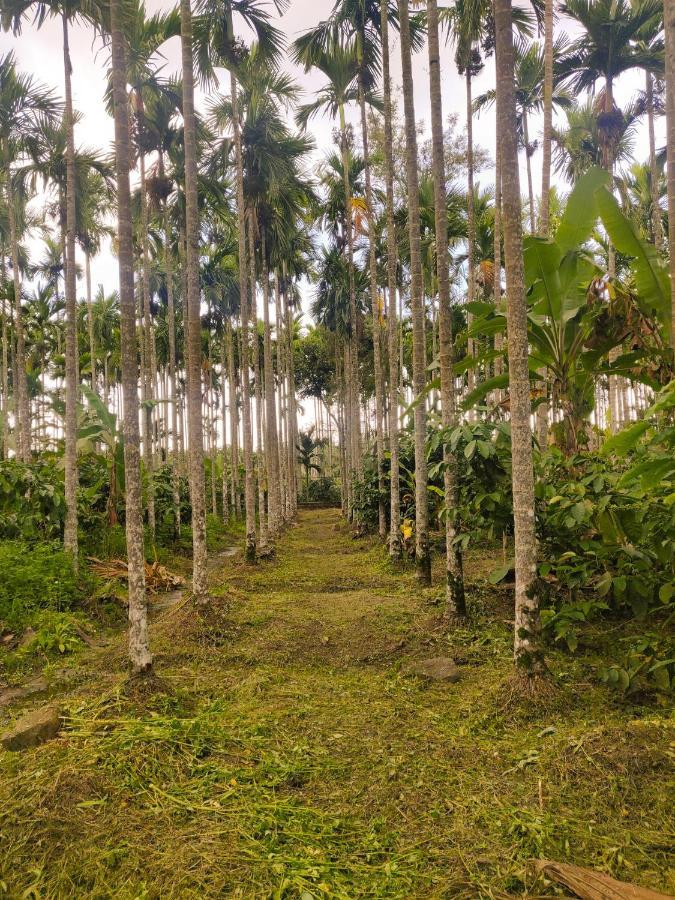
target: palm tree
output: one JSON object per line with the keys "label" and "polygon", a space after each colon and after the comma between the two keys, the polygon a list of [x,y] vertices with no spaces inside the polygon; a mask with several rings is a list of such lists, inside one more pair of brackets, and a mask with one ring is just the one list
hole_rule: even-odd
{"label": "palm tree", "polygon": [[113,233],[106,220],[112,204],[113,194],[111,187],[98,171],[90,171],[86,177],[83,200],[78,221],[78,241],[85,254],[85,279],[91,378],[92,389],[96,388],[97,373],[96,368],[96,349],[92,308],[91,258],[99,252],[104,238],[113,238]]}
{"label": "palm tree", "polygon": [[[531,158],[537,145],[530,141],[529,124],[529,117],[542,111],[545,105],[545,98],[543,88],[545,81],[545,51],[539,44],[519,41],[515,48],[515,86],[519,136],[525,151],[527,172],[529,206],[530,232],[534,233],[536,226],[534,193],[531,166]],[[554,84],[551,100],[552,106],[559,109],[569,108],[572,104],[572,99],[566,90]],[[478,110],[492,106],[495,98],[495,90],[491,89],[482,94],[474,100],[473,109]],[[565,43],[560,39],[553,49],[553,58],[560,57]]]}
{"label": "palm tree", "polygon": [[543,123],[542,146],[542,169],[539,232],[542,237],[547,238],[549,234],[550,214],[550,201],[552,138],[553,102],[554,32],[554,0],[544,0],[544,68],[543,91]]}
{"label": "palm tree", "polygon": [[[251,563],[256,557],[255,485],[250,396],[249,341],[249,319],[247,273],[246,214],[244,198],[244,173],[241,140],[241,122],[237,82],[238,66],[247,52],[235,35],[235,14],[246,26],[254,31],[262,57],[272,64],[277,60],[281,51],[281,34],[271,23],[269,14],[260,0],[243,0],[235,3],[231,0],[205,0],[196,23],[196,54],[201,77],[209,82],[215,79],[215,67],[224,67],[230,71],[230,89],[231,113],[235,158],[241,335],[242,419],[245,476],[246,558]],[[273,0],[277,12],[282,12],[283,4],[278,0]]]}
{"label": "palm tree", "polygon": [[665,49],[667,138],[667,178],[669,222],[671,226],[668,230],[669,259],[671,280],[671,347],[675,352],[675,229],[672,225],[675,221],[675,9],[671,3],[665,5],[664,27],[665,35]]}
{"label": "palm tree", "polygon": [[599,135],[602,141],[604,166],[611,172],[615,161],[615,150],[623,130],[623,114],[614,101],[614,83],[620,75],[635,68],[642,68],[648,71],[658,71],[660,60],[659,47],[647,47],[638,42],[645,25],[663,13],[661,0],[645,0],[632,4],[626,0],[567,0],[562,7],[562,12],[584,31],[560,59],[560,76],[569,83],[576,94],[588,90],[594,93],[597,81],[601,81],[603,86],[598,99],[597,114]]}
{"label": "palm tree", "polygon": [[536,561],[537,556],[534,511],[534,479],[532,441],[530,426],[531,405],[528,360],[527,310],[524,286],[523,249],[516,121],[517,117],[514,76],[514,55],[511,0],[495,0],[497,111],[501,147],[504,248],[508,305],[508,348],[512,445],[512,468],[516,585],[514,657],[519,671],[525,678],[530,689],[534,680],[544,672],[542,648]]}
{"label": "palm tree", "polygon": [[193,546],[193,591],[197,603],[204,603],[208,596],[204,459],[202,412],[201,359],[202,352],[201,333],[199,272],[199,241],[196,120],[194,105],[194,88],[192,18],[190,0],[180,0],[185,168],[186,263],[187,289],[186,304],[188,400],[188,420]]}
{"label": "palm tree", "polygon": [[399,0],[400,36],[406,143],[405,153],[408,208],[408,232],[410,251],[411,300],[413,335],[413,390],[417,401],[414,412],[415,466],[416,564],[418,578],[421,584],[428,585],[431,581],[431,557],[429,548],[427,470],[425,451],[426,433],[426,408],[424,402],[420,402],[426,382],[426,355],[424,329],[424,304],[420,237],[419,188],[416,126],[414,104],[408,0]]}
{"label": "palm tree", "polygon": [[[21,308],[21,273],[19,248],[20,230],[20,221],[23,217],[23,210],[15,191],[12,173],[12,165],[37,139],[38,132],[45,121],[54,121],[60,113],[60,105],[52,91],[43,87],[32,78],[17,71],[14,57],[11,53],[0,58],[0,163],[5,189],[5,198],[9,227],[9,238],[14,290],[14,327],[16,334],[16,354],[15,419],[17,438],[17,451],[20,458],[27,461],[30,456],[30,419],[25,364],[25,348]],[[12,26],[13,22],[3,7],[2,25],[5,30]]]}
{"label": "palm tree", "polygon": [[78,385],[76,263],[75,254],[77,220],[76,203],[75,141],[75,118],[72,100],[72,66],[69,44],[69,32],[72,21],[79,18],[95,25],[101,21],[101,11],[96,3],[81,4],[72,0],[8,0],[4,8],[4,12],[15,34],[20,33],[23,19],[32,13],[34,23],[39,29],[48,18],[59,17],[62,23],[65,96],[64,125],[66,136],[66,183],[65,280],[66,326],[65,368],[66,384],[65,437],[65,490],[66,512],[64,532],[64,546],[76,562],[78,547],[77,520],[77,496],[78,482],[77,459],[77,419]]}
{"label": "palm tree", "polygon": [[322,445],[322,441],[313,438],[314,427],[308,430],[300,432],[298,442],[296,446],[298,460],[305,473],[305,489],[308,493],[310,479],[312,471],[320,472],[322,467],[314,461],[318,451]]}
{"label": "palm tree", "polygon": [[[322,53],[331,52],[339,42],[339,35],[349,43],[354,42],[357,66],[357,91],[361,120],[362,146],[365,176],[365,208],[369,242],[368,258],[373,329],[373,352],[376,410],[376,440],[379,494],[378,511],[378,528],[381,539],[385,540],[387,527],[384,497],[384,409],[383,334],[377,282],[377,264],[374,245],[375,226],[366,105],[368,98],[372,98],[372,88],[378,75],[380,56],[384,65],[386,56],[387,76],[384,80],[384,87],[390,98],[389,71],[389,48],[380,47],[380,38],[383,43],[390,23],[397,28],[398,20],[396,5],[388,0],[378,10],[378,3],[371,0],[338,0],[329,20],[308,31],[296,41],[299,56],[307,63]],[[381,39],[379,32],[384,29]]]}
{"label": "palm tree", "polygon": [[[554,169],[572,185],[593,166],[601,166],[605,155],[604,138],[601,134],[593,101],[589,98],[581,104],[565,108],[566,125],[562,127],[554,127],[552,132]],[[639,102],[629,102],[622,111],[623,118],[615,135],[614,146],[614,164],[627,163],[631,158],[642,108]]]}
{"label": "palm tree", "polygon": [[137,350],[135,318],[133,241],[129,174],[131,158],[126,86],[126,66],[124,41],[122,0],[110,0],[110,33],[112,57],[118,220],[118,255],[120,279],[122,366],[124,405],[124,439],[127,555],[128,565],[129,651],[132,671],[139,674],[150,670],[152,663],[148,638],[144,543],[142,515],[142,489],[141,485]]}
{"label": "palm tree", "polygon": [[[432,137],[432,161],[434,196],[436,261],[439,307],[439,332],[442,417],[444,429],[448,429],[456,423],[456,404],[452,352],[453,337],[450,304],[450,293],[445,165],[443,143],[443,126],[437,0],[427,0],[427,18]],[[445,443],[444,448],[444,483],[446,514],[446,600],[449,615],[453,618],[462,617],[466,614],[461,551],[457,543],[459,489],[458,489],[456,457]]]}
{"label": "palm tree", "polygon": [[353,201],[349,179],[351,151],[345,113],[348,104],[359,99],[359,90],[356,82],[359,66],[354,45],[340,42],[331,46],[329,50],[318,50],[308,58],[301,47],[296,46],[296,60],[304,64],[307,70],[315,67],[324,74],[326,81],[312,102],[300,107],[295,120],[304,128],[318,112],[327,112],[339,121],[340,147],[344,188],[346,245],[350,288],[350,339],[348,345],[348,358],[345,362],[349,403],[348,423],[349,445],[349,479],[360,478],[362,474],[360,405],[360,391],[358,365],[356,300],[354,282],[354,248]]}
{"label": "palm tree", "polygon": [[385,184],[386,188],[386,226],[387,236],[386,253],[388,306],[387,310],[388,320],[387,341],[389,360],[389,439],[390,465],[390,517],[389,550],[391,559],[399,559],[402,552],[400,528],[399,451],[398,426],[398,411],[399,407],[398,386],[399,381],[398,334],[396,310],[397,284],[397,244],[394,213],[394,176],[389,42],[388,31],[390,8],[388,0],[381,0],[380,15],[383,95]]}

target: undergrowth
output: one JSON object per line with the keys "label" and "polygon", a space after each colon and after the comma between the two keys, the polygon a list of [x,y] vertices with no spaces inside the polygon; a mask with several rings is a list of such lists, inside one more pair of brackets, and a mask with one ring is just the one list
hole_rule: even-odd
{"label": "undergrowth", "polygon": [[[333,510],[304,512],[280,543],[276,560],[252,567],[233,559],[213,570],[213,607],[203,616],[188,605],[167,613],[152,626],[159,682],[152,691],[140,692],[125,680],[123,643],[90,657],[88,677],[61,700],[68,717],[63,736],[31,752],[0,755],[0,880],[9,896],[353,898],[416,897],[490,898],[554,895],[556,889],[534,878],[528,861],[539,856],[588,865],[651,888],[674,892],[675,883],[668,869],[671,813],[665,787],[670,758],[666,714],[655,697],[625,698],[598,682],[598,648],[581,646],[574,657],[553,647],[548,658],[554,690],[542,699],[524,703],[512,690],[510,595],[484,581],[484,557],[468,558],[471,615],[467,624],[448,633],[438,603],[438,589],[418,590],[412,572],[391,567],[374,541],[353,539]],[[409,674],[411,660],[452,654],[463,673],[458,684],[426,683]]]}

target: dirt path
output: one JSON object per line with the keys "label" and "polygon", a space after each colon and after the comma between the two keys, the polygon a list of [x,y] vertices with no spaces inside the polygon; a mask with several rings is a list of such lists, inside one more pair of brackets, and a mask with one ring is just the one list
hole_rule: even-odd
{"label": "dirt path", "polygon": [[[546,890],[529,875],[527,860],[538,855],[604,868],[655,888],[667,889],[669,807],[662,786],[668,764],[667,731],[654,714],[648,720],[607,704],[607,694],[562,656],[553,663],[564,675],[554,698],[535,708],[509,701],[510,631],[490,589],[473,584],[469,595],[475,614],[470,624],[448,636],[440,618],[439,588],[419,592],[410,571],[394,572],[376,540],[354,540],[334,510],[303,511],[279,542],[277,559],[251,567],[237,556],[212,571],[213,603],[202,612],[185,603],[165,612],[151,626],[159,682],[146,692],[125,685],[123,645],[100,655],[100,669],[67,698],[69,720],[62,737],[22,756],[0,755],[0,878],[11,897],[33,888],[33,895],[102,897],[371,898],[494,898],[539,896]],[[458,684],[430,683],[404,673],[411,660],[443,653],[456,657],[462,674]]]}

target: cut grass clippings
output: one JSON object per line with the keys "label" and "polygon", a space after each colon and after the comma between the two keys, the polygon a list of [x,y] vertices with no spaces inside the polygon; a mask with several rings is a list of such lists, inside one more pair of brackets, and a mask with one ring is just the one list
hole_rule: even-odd
{"label": "cut grass clippings", "polygon": [[[124,677],[124,643],[87,657],[90,677],[60,700],[68,717],[62,737],[25,754],[0,754],[0,884],[11,897],[253,897],[492,898],[555,895],[557,889],[535,876],[527,861],[541,856],[598,868],[622,879],[672,893],[672,815],[666,783],[670,766],[668,722],[660,706],[634,706],[596,682],[593,655],[550,654],[555,690],[540,701],[526,702],[513,695],[508,597],[478,579],[469,587],[472,615],[469,625],[448,634],[437,605],[439,589],[419,590],[410,571],[395,571],[372,539],[354,540],[333,510],[310,510],[281,538],[276,560],[254,567],[232,558],[213,571],[213,607],[203,615],[188,603],[161,616],[152,625],[158,684],[149,692],[137,691]],[[455,656],[463,674],[458,684],[427,683],[404,673],[409,660],[444,654]],[[468,573],[486,569],[482,557]]]}

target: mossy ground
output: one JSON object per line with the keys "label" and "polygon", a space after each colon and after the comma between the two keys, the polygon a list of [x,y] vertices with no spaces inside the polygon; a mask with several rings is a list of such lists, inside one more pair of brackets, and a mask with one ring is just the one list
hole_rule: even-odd
{"label": "mossy ground", "polygon": [[[533,878],[527,860],[541,856],[592,866],[655,889],[675,893],[675,878],[668,868],[672,846],[672,808],[668,801],[669,736],[663,707],[630,704],[596,682],[591,651],[572,657],[556,652],[548,656],[555,688],[539,700],[523,701],[512,689],[510,593],[487,586],[483,576],[495,563],[479,554],[468,565],[470,624],[449,632],[441,617],[438,588],[418,590],[411,569],[394,570],[374,540],[354,539],[333,510],[305,511],[280,540],[276,559],[252,568],[239,559],[224,559],[212,572],[213,601],[203,612],[186,603],[157,617],[152,628],[157,680],[145,687],[124,680],[124,640],[73,661],[71,688],[60,698],[68,719],[62,737],[30,752],[0,755],[0,885],[11,897],[337,897],[417,897],[492,898],[555,894],[555,888]],[[427,683],[405,673],[411,659],[444,654],[454,656],[463,674],[458,684]]]}

